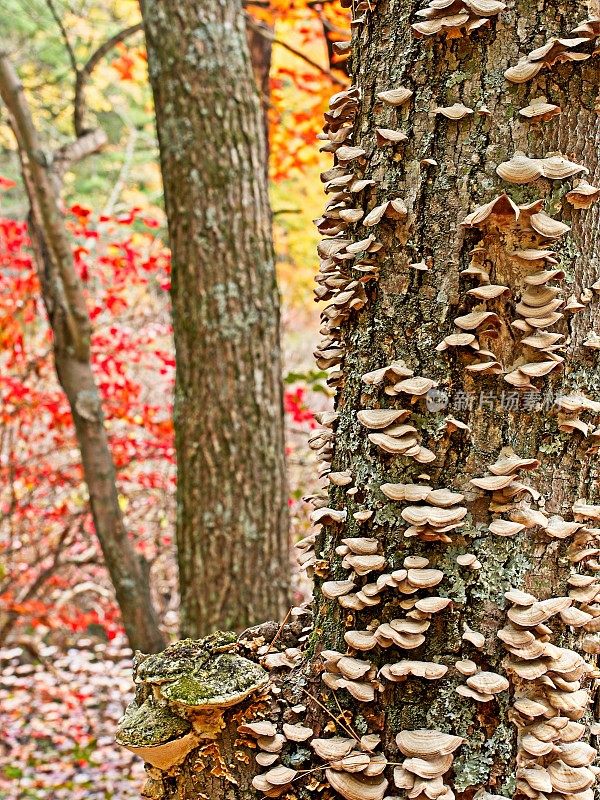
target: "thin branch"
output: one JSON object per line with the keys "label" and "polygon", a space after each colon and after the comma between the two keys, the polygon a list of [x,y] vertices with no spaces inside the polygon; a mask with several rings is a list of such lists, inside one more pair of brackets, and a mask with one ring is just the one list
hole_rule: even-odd
{"label": "thin branch", "polygon": [[77,71],[77,75],[75,88],[74,109],[74,125],[76,134],[79,138],[85,131],[84,125],[85,103],[84,93],[88,80],[96,67],[109,51],[119,44],[143,29],[143,23],[140,22],[118,32],[108,39],[94,51],[82,68]]}
{"label": "thin branch", "polygon": [[135,154],[135,148],[138,136],[138,130],[131,126],[126,146],[122,165],[114,185],[102,211],[102,216],[112,216],[115,207],[127,180]]}
{"label": "thin branch", "polygon": [[50,179],[46,165],[46,160],[22,85],[11,61],[0,52],[0,95],[7,109],[22,161],[24,177],[35,213],[45,230],[48,248],[54,270],[53,282],[58,293],[58,301],[64,314],[72,345],[78,359],[87,362],[89,355],[90,323],[82,287],[73,265],[71,249],[55,190]]}
{"label": "thin branch", "polygon": [[79,70],[76,57],[67,32],[61,17],[58,13],[54,4],[53,0],[46,0],[46,4],[52,16],[58,27],[65,45],[76,80],[79,72]]}
{"label": "thin branch", "polygon": [[108,138],[105,132],[101,129],[96,129],[83,134],[76,139],[69,142],[55,151],[53,159],[53,171],[60,180],[65,172],[73,164],[101,150],[108,143]]}
{"label": "thin branch", "polygon": [[251,18],[250,14],[246,14],[246,18],[247,22],[250,27],[264,37],[268,39],[273,43],[282,47],[330,79],[335,84],[341,87],[346,87],[348,83],[339,78],[329,70],[316,62],[304,53],[286,42],[278,38],[268,29]]}

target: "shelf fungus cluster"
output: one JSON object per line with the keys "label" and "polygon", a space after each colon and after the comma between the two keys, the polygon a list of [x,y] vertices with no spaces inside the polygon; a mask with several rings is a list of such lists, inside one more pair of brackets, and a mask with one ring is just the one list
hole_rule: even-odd
{"label": "shelf fungus cluster", "polygon": [[[365,438],[398,481],[379,485],[384,498],[400,505],[406,550],[398,561],[378,535],[379,516],[363,499],[373,488],[362,478],[360,487],[353,466],[332,468],[338,413],[321,414],[310,440],[332,492],[313,495],[312,523],[326,526],[323,555],[314,555],[315,532],[299,543],[301,563],[321,579],[321,596],[339,610],[344,622],[344,647],[320,651],[320,689],[340,702],[364,708],[399,684],[442,682],[451,675],[455,693],[477,708],[510,696],[510,718],[519,727],[517,793],[535,800],[591,800],[594,750],[581,742],[584,730],[581,720],[589,703],[588,681],[596,675],[580,655],[551,642],[555,622],[583,635],[586,652],[600,652],[600,529],[587,526],[600,519],[600,508],[578,500],[571,520],[546,512],[543,497],[522,475],[540,468],[540,461],[504,448],[485,473],[472,478],[464,494],[440,483],[414,464],[435,464],[436,454],[427,448],[421,421],[425,400],[439,385],[398,359],[362,375],[364,405],[354,419],[344,415],[344,427]],[[465,360],[466,375],[499,376],[514,388],[527,390],[562,366],[567,345],[565,318],[586,308],[600,283],[567,298],[563,292],[564,275],[555,249],[570,227],[546,212],[544,199],[518,205],[505,192],[470,212],[461,225],[479,235],[462,278],[472,281],[465,293],[465,307],[436,349]],[[393,149],[408,139],[396,124],[396,108],[404,114],[413,99],[413,88],[392,86],[376,93],[375,113],[388,115],[374,128],[375,140],[353,138],[360,93],[353,87],[334,96],[327,114],[323,149],[334,154],[334,166],[321,175],[329,201],[317,225],[322,236],[316,298],[328,304],[322,314],[322,340],[315,355],[319,368],[330,371],[328,384],[339,391],[344,387],[345,322],[365,306],[379,275],[378,227],[405,223],[413,212],[398,186],[374,200],[382,188],[367,172],[372,147]],[[592,576],[572,572],[567,596],[542,600],[516,589],[507,593],[508,619],[498,634],[507,656],[503,663],[492,655],[491,639],[461,620],[460,645],[469,655],[455,661],[427,650],[438,620],[455,607],[444,583],[450,571],[436,568],[435,544],[457,546],[450,563],[476,581],[484,559],[463,545],[472,497],[481,505],[481,492],[489,497],[489,536],[511,537],[525,532],[563,545],[573,566],[590,568]],[[463,739],[439,729],[398,732],[396,743],[405,760],[394,764],[393,780],[399,794],[415,800],[454,800],[446,779]],[[371,734],[358,738],[307,739],[330,787],[345,800],[383,800],[387,791],[386,756],[373,754],[379,740],[364,744]],[[515,187],[541,181],[571,181],[570,189],[562,194],[573,209],[586,209],[600,197],[600,191],[586,180],[588,168],[557,152],[538,158],[519,153],[497,166],[497,178]],[[417,38],[462,36],[489,22],[506,7],[496,0],[432,0],[411,27]],[[586,416],[600,412],[600,405],[574,394],[558,398],[555,411],[560,431],[596,435]],[[573,34],[580,42],[560,40],[531,54],[527,63],[539,68],[588,47],[597,26],[594,20]],[[268,796],[276,796],[298,773],[261,755],[266,770],[254,785]],[[528,124],[548,121],[562,112],[559,106],[540,96],[518,112]],[[459,103],[429,109],[455,122],[488,109]],[[432,269],[432,258],[416,256],[412,269],[425,273]],[[446,430],[469,430],[467,425],[448,416]],[[427,549],[427,556],[409,550],[412,543]],[[594,347],[595,337],[590,333],[585,346]],[[349,504],[330,501],[346,496]]]}
{"label": "shelf fungus cluster", "polygon": [[[327,599],[336,600],[341,607],[354,611],[360,611],[365,608],[379,605],[385,592],[391,589],[407,596],[413,595],[420,589],[432,588],[441,582],[443,574],[440,570],[426,569],[429,563],[428,559],[421,556],[407,556],[403,562],[403,568],[383,573],[386,563],[384,557],[377,554],[378,539],[357,537],[350,539],[344,539],[342,545],[337,548],[338,554],[345,555],[341,566],[353,570],[348,579],[325,581],[322,586],[322,593]],[[442,610],[450,604],[449,598],[427,597],[419,600],[404,598],[400,607],[413,610],[409,615],[422,621],[427,619],[428,615]],[[354,551],[371,549],[370,554],[357,557]],[[368,581],[359,580],[368,576]],[[379,572],[375,577],[370,573]]]}
{"label": "shelf fungus cluster", "polygon": [[589,171],[586,167],[571,161],[560,154],[541,158],[531,158],[522,153],[516,153],[510,160],[500,164],[496,170],[499,177],[509,183],[516,184],[527,184],[537,180],[542,177],[551,180],[563,180]]}
{"label": "shelf fungus cluster", "polygon": [[[565,276],[553,247],[571,229],[566,224],[549,216],[543,209],[544,200],[517,206],[505,193],[469,213],[462,223],[463,227],[481,230],[482,237],[471,253],[471,262],[462,275],[479,280],[480,285],[466,293],[479,303],[470,313],[457,318],[455,324],[459,331],[448,336],[437,346],[438,351],[455,349],[474,361],[465,367],[471,373],[503,374],[503,379],[517,390],[536,390],[532,380],[543,378],[563,366],[567,341],[564,333],[553,330],[566,316],[581,312],[592,299],[593,291],[584,289],[578,299],[574,294],[565,300],[560,282]],[[545,175],[558,179],[574,175],[586,169],[559,156],[539,160],[517,156],[497,169],[505,181],[526,183],[539,177],[543,168]],[[513,341],[513,335],[507,333],[507,323],[520,338],[518,347]],[[496,339],[498,355],[491,348]]]}
{"label": "shelf fungus cluster", "polygon": [[411,484],[388,484],[381,485],[381,490],[384,495],[393,501],[412,503],[404,507],[401,512],[402,519],[410,525],[404,532],[404,536],[408,538],[415,537],[423,541],[440,541],[449,544],[452,540],[448,534],[462,527],[467,513],[467,508],[459,504],[464,500],[464,495],[446,488],[432,489],[429,485]]}
{"label": "shelf fungus cluster", "polygon": [[[263,719],[250,722],[244,722],[238,726],[238,732],[242,740],[257,748],[256,763],[265,770],[253,778],[252,786],[267,797],[277,797],[289,791],[294,781],[316,772],[322,774],[327,784],[346,800],[383,800],[388,782],[383,774],[389,763],[384,754],[375,752],[380,743],[380,737],[374,733],[354,738],[339,736],[324,738],[316,737],[312,728],[300,723],[283,723],[280,728],[269,720]],[[311,749],[314,758],[319,765],[317,769],[304,770],[292,768],[286,764],[305,760],[307,745]],[[303,705],[291,709],[296,716],[307,711]],[[323,787],[320,779],[316,786]]]}
{"label": "shelf fungus cluster", "polygon": [[[255,775],[252,781],[253,787],[268,797],[277,797],[289,789],[292,782],[299,774],[297,770],[288,766],[281,761],[281,756],[296,743],[303,743],[313,737],[313,730],[300,723],[284,723],[280,730],[276,724],[266,718],[249,722],[242,722],[237,729],[242,741],[246,741],[257,749],[255,760],[265,771]],[[291,711],[297,716],[305,710],[303,706],[295,711]]]}
{"label": "shelf fungus cluster", "polygon": [[347,630],[344,636],[346,643],[352,651],[366,652],[379,647],[386,649],[393,646],[405,650],[412,650],[421,646],[426,640],[426,634],[431,625],[431,617],[447,608],[451,602],[449,598],[428,595],[417,598],[412,596],[421,590],[430,590],[442,582],[444,575],[441,570],[423,567],[417,568],[408,567],[391,573],[391,580],[385,584],[395,586],[399,592],[408,596],[406,600],[400,601],[400,607],[406,610],[406,615],[377,625],[368,630]]}
{"label": "shelf fungus cluster", "polygon": [[527,56],[505,72],[505,76],[508,81],[518,84],[525,83],[532,79],[545,68],[566,61],[583,61],[589,59],[593,54],[597,46],[596,42],[600,34],[600,18],[595,17],[585,20],[573,29],[567,37],[550,39],[543,45],[530,52]]}
{"label": "shelf fungus cluster", "polygon": [[351,23],[351,27],[356,27],[364,24],[367,18],[367,14],[376,10],[378,0],[340,0],[340,5],[342,8],[351,9],[352,13]]}
{"label": "shelf fungus cluster", "polygon": [[463,738],[435,730],[421,729],[417,730],[403,730],[396,735],[397,746],[405,758],[394,770],[394,783],[397,788],[403,790],[408,798],[420,798],[430,800],[454,800],[455,795],[452,789],[444,781],[444,776],[451,770],[455,752],[464,742]]}
{"label": "shelf fungus cluster", "polygon": [[573,434],[579,431],[585,438],[589,437],[595,442],[592,447],[600,447],[600,427],[594,422],[587,421],[580,417],[593,415],[595,418],[600,412],[600,403],[594,401],[583,395],[572,395],[560,395],[555,402],[557,413],[557,422],[559,430],[565,433]]}
{"label": "shelf fungus cluster", "polygon": [[[328,378],[329,385],[335,387],[340,385],[342,374],[338,367],[343,362],[344,346],[339,328],[353,310],[357,311],[366,304],[364,284],[377,277],[376,255],[382,247],[371,233],[357,240],[348,235],[363,216],[361,194],[375,182],[360,177],[359,173],[366,154],[365,150],[352,144],[354,122],[359,105],[359,91],[353,86],[334,95],[330,101],[323,133],[318,136],[327,143],[321,149],[334,154],[334,166],[322,173],[321,178],[329,198],[322,217],[316,221],[317,228],[325,237],[318,246],[320,264],[315,293],[317,300],[329,302],[321,313],[321,331],[323,338],[314,356],[320,369],[333,369]],[[396,213],[391,205],[381,213]]]}
{"label": "shelf fungus cluster", "polygon": [[414,36],[421,38],[442,34],[449,38],[458,38],[477,29],[490,24],[490,20],[506,8],[506,4],[497,0],[430,0],[428,7],[416,12],[421,20],[411,25]]}
{"label": "shelf fungus cluster", "polygon": [[316,756],[322,760],[327,784],[346,800],[383,800],[389,783],[384,774],[388,761],[384,754],[374,752],[380,742],[380,737],[375,734],[367,734],[359,738],[334,737],[325,739],[313,739],[311,746]]}
{"label": "shelf fungus cluster", "polygon": [[473,487],[491,494],[489,512],[496,514],[510,512],[510,519],[496,518],[490,523],[489,529],[491,533],[502,536],[512,536],[528,528],[547,522],[547,518],[540,512],[530,506],[530,501],[539,501],[540,495],[536,489],[517,480],[519,473],[536,469],[541,465],[537,459],[520,457],[511,450],[506,448],[497,461],[488,467],[490,475],[473,478],[469,481]]}
{"label": "shelf fungus cluster", "polygon": [[548,623],[558,617],[564,624],[579,627],[584,617],[575,613],[573,597],[556,597],[541,601],[531,594],[514,589],[505,594],[510,606],[507,613],[507,624],[497,633],[508,653],[505,665],[512,677],[514,692],[510,715],[519,732],[517,760],[517,791],[527,797],[536,799],[543,795],[572,800],[593,800],[593,788],[600,769],[593,764],[598,751],[582,740],[587,728],[580,721],[588,709],[590,701],[589,682],[599,674],[577,652],[551,643],[553,630]]}
{"label": "shelf fungus cluster", "polygon": [[455,666],[458,671],[466,677],[465,683],[461,684],[456,687],[456,692],[462,696],[477,701],[475,702],[486,703],[494,700],[495,696],[508,690],[510,685],[508,680],[503,676],[493,672],[480,670],[474,662],[468,660],[457,662]]}
{"label": "shelf fungus cluster", "polygon": [[324,671],[322,675],[322,679],[325,685],[334,690],[345,689],[359,702],[372,702],[375,697],[375,692],[379,687],[376,677],[376,669],[370,662],[352,657],[332,650],[326,650],[321,653],[324,663]]}
{"label": "shelf fungus cluster", "polygon": [[[422,446],[418,429],[406,421],[412,415],[409,410],[366,409],[358,412],[357,416],[360,424],[372,432],[368,433],[369,441],[383,451],[393,455],[401,455],[407,458],[411,458],[423,465],[435,460],[435,454],[430,450]],[[424,378],[414,377],[405,379],[394,385],[394,391],[418,397],[427,392],[436,383]]]}

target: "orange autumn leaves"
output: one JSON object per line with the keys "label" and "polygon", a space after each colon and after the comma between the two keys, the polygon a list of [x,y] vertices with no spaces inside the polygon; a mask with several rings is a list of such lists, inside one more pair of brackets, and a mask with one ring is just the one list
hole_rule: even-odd
{"label": "orange autumn leaves", "polygon": [[[338,82],[348,82],[339,59],[330,64],[330,42],[349,38],[349,11],[340,7],[339,2],[315,2],[311,0],[269,0],[268,5],[247,3],[247,12],[254,20],[262,23],[274,32],[273,58],[270,79],[269,113],[271,153],[271,177],[276,180],[288,179],[291,174],[315,165],[319,158],[315,140],[330,94],[340,87]],[[146,56],[144,47],[137,44],[120,43],[115,49],[115,56],[110,63],[120,81],[134,83],[146,78]],[[304,55],[308,61],[287,49],[286,45]]]}

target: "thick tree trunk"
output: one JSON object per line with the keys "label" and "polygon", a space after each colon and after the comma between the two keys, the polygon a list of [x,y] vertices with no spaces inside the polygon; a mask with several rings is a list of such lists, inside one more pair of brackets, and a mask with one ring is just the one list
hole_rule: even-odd
{"label": "thick tree trunk", "polygon": [[284,614],[287,607],[289,578],[287,493],[285,476],[278,296],[276,288],[265,165],[266,147],[263,120],[248,51],[244,21],[239,0],[216,3],[192,0],[175,4],[161,0],[146,0],[142,3],[156,111],[173,266],[173,311],[177,366],[175,412],[178,483],[177,537],[181,592],[181,624],[184,635],[199,635],[220,626],[243,627],[255,621]]}
{"label": "thick tree trunk", "polygon": [[83,475],[89,494],[94,525],[131,647],[146,652],[156,652],[166,646],[152,601],[147,571],[143,557],[136,553],[125,529],[118,499],[115,469],[107,439],[101,403],[90,361],[90,339],[91,329],[84,293],[76,271],[60,205],[62,177],[70,162],[98,149],[107,140],[101,131],[90,131],[56,153],[54,163],[44,155],[21,85],[11,63],[0,53],[0,95],[6,106],[18,146],[23,178],[31,207],[29,227],[44,302],[53,334],[54,359],[58,380],[69,402],[82,461]]}
{"label": "thick tree trunk", "polygon": [[[299,771],[282,791],[289,797],[339,794],[348,800],[400,795],[412,798],[471,798],[480,790],[509,797],[591,800],[597,775],[590,768],[597,753],[585,744],[599,732],[593,721],[595,654],[599,652],[598,555],[600,509],[596,475],[599,374],[593,331],[598,326],[597,279],[598,210],[578,208],[582,195],[595,193],[578,179],[598,183],[597,59],[591,58],[600,20],[569,35],[585,14],[576,0],[520,1],[514,4],[456,2],[423,18],[418,0],[364,2],[364,21],[356,26],[353,54],[356,91],[333,98],[327,129],[338,167],[324,176],[331,201],[319,229],[330,234],[320,246],[319,297],[327,301],[321,359],[334,369],[337,416],[324,416],[324,431],[313,442],[331,462],[329,497],[316,501],[315,520],[326,524],[315,540],[315,623],[305,663],[284,681],[278,708],[249,709],[276,722],[303,722],[319,737],[354,737],[358,761],[329,763],[320,744],[285,742],[278,762]],[[223,795],[243,799],[277,795],[281,771],[269,785],[269,767],[263,767],[254,795],[223,780]],[[357,737],[377,733],[388,767],[380,774],[374,757],[356,769],[373,743]],[[504,75],[551,34],[575,41],[553,43]],[[193,797],[187,761],[178,784],[181,798]],[[391,130],[403,130],[408,139],[390,147]],[[528,108],[540,95],[557,108]],[[343,119],[353,123],[353,137],[342,136]],[[250,768],[231,761],[233,779]],[[310,539],[303,546],[303,562],[311,564]],[[444,14],[450,15],[437,34],[429,35]],[[366,215],[348,226],[354,208]],[[525,72],[536,73],[528,82],[514,83]],[[308,710],[291,711],[301,696]],[[520,150],[535,161],[512,160]]]}

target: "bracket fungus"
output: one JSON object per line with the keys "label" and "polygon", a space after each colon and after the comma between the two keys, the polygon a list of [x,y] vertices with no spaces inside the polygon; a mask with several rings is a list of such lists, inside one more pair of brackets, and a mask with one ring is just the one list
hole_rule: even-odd
{"label": "bracket fungus", "polygon": [[[589,637],[590,652],[600,651],[600,576],[600,530],[588,526],[600,520],[600,507],[579,500],[572,508],[574,521],[547,511],[540,493],[520,475],[539,468],[539,460],[506,450],[482,476],[464,475],[465,494],[439,485],[441,467],[422,474],[410,461],[432,463],[437,455],[423,446],[438,438],[420,412],[436,382],[398,360],[362,375],[362,405],[391,406],[359,409],[354,420],[343,411],[342,424],[383,451],[408,461],[376,460],[398,483],[381,483],[383,497],[399,503],[406,541],[399,561],[378,529],[386,520],[365,473],[352,474],[343,459],[333,463],[336,417],[312,434],[311,445],[325,466],[321,474],[348,499],[348,508],[331,508],[323,491],[313,496],[312,522],[340,526],[317,539],[324,552],[314,556],[314,533],[300,542],[301,560],[323,578],[322,595],[340,606],[346,651],[323,650],[322,689],[329,693],[344,689],[358,702],[370,702],[391,683],[443,680],[450,666],[438,663],[427,637],[444,621],[433,616],[453,607],[451,598],[435,595],[436,587],[463,578],[475,586],[476,577],[463,571],[488,569],[480,550],[468,553],[471,523],[483,534],[482,513],[489,512],[489,534],[506,538],[522,533],[560,548],[577,571],[589,566],[593,576],[572,572],[567,596],[542,599],[518,589],[506,593],[507,621],[498,633],[510,681],[500,673],[498,654],[478,614],[462,614],[462,657],[454,664],[452,687],[459,673],[458,694],[483,704],[510,690],[510,719],[519,727],[516,779],[517,794],[536,800],[589,800],[595,750],[580,742],[584,727],[578,722],[588,706],[591,669],[576,653],[551,643],[558,624]],[[460,315],[436,349],[460,360],[468,382],[478,375],[503,374],[506,382],[518,389],[534,390],[533,380],[556,374],[571,339],[549,329],[589,303],[599,284],[566,301],[559,282],[566,278],[556,251],[569,226],[547,214],[543,198],[519,205],[504,193],[473,209],[461,223],[477,240],[460,274],[471,281],[458,305]],[[415,198],[388,197],[398,189],[386,180],[365,128],[355,137],[354,125],[360,104],[358,90],[352,86],[332,97],[321,139],[324,151],[334,154],[334,166],[321,175],[329,201],[317,225],[322,236],[316,298],[323,301],[321,341],[315,355],[320,368],[329,370],[328,386],[343,386],[348,319],[373,297],[368,284],[379,279],[379,257],[394,238],[407,240]],[[325,772],[318,791],[329,788],[346,800],[383,800],[387,789],[386,756],[372,754],[378,742],[339,737],[312,740],[310,746]],[[405,760],[394,767],[394,783],[409,800],[452,800],[454,793],[444,780],[463,738],[433,730],[401,731],[396,740]],[[518,152],[497,167],[498,177],[514,185],[574,178],[573,185],[549,196],[547,210],[555,213],[558,195],[577,208],[586,208],[600,196],[600,191],[582,179],[588,168],[556,152],[537,158]],[[506,7],[497,0],[429,0],[411,24],[415,37],[460,37],[486,25]],[[589,20],[564,40],[552,39],[506,75],[524,81],[557,60],[587,58],[600,31],[600,21]],[[295,776],[292,762],[274,765],[286,741],[310,741],[312,729],[285,722],[283,735],[270,727],[261,738],[264,766],[270,768],[254,786],[269,796],[278,796]],[[381,119],[374,131],[378,147],[393,147],[408,138],[399,128],[407,119],[413,89],[393,86],[376,94]],[[430,274],[435,259],[419,245],[401,264],[402,280],[434,293]],[[557,429],[594,437],[596,426],[578,417],[593,410],[572,398],[557,406]],[[561,114],[561,107],[539,96],[520,109],[519,134],[534,141],[534,124]],[[471,108],[461,102],[434,108],[431,113],[458,121],[474,114],[490,114],[481,97]],[[354,11],[352,26],[361,25],[376,3],[341,0]],[[453,543],[453,531],[457,547],[445,555],[448,575],[441,570],[430,542]],[[467,444],[469,426],[446,416],[439,435],[460,431]],[[382,650],[396,647],[402,654],[386,663]],[[420,167],[437,165],[432,158],[422,158]],[[428,101],[416,105],[420,112],[433,108]],[[431,150],[426,144],[414,165]],[[549,187],[540,182],[540,194],[548,195]],[[333,570],[325,557],[337,555]],[[490,493],[489,504],[475,488]],[[484,792],[481,800],[499,799]],[[465,618],[487,634],[470,628]],[[406,546],[416,539],[417,551]]]}
{"label": "bracket fungus", "polygon": [[560,106],[547,102],[546,97],[540,97],[531,101],[527,107],[522,108],[519,112],[520,115],[528,119],[538,122],[546,121],[562,113]]}
{"label": "bracket fungus", "polygon": [[[597,755],[597,750],[580,741],[586,729],[576,721],[584,715],[590,699],[589,692],[581,687],[581,680],[597,673],[577,652],[551,644],[552,629],[544,624],[553,617],[560,616],[563,623],[574,627],[588,624],[587,614],[573,607],[573,598],[552,598],[539,602],[533,595],[513,589],[504,596],[513,604],[508,612],[509,623],[497,633],[510,655],[506,662],[507,669],[516,676],[520,691],[513,701],[511,716],[520,733],[517,760],[517,788],[528,796],[546,791],[554,796],[582,797],[579,792],[586,791],[596,777],[588,768]],[[573,575],[568,581],[572,584],[588,584],[587,576]]]}
{"label": "bracket fungus", "polygon": [[379,127],[375,129],[376,138],[376,142],[379,147],[393,146],[408,141],[408,136],[403,132],[399,130]]}
{"label": "bracket fungus", "polygon": [[454,103],[453,105],[444,107],[435,107],[432,113],[435,115],[440,115],[445,117],[448,119],[457,121],[474,114],[473,109],[468,107],[461,103]]}
{"label": "bracket fungus", "polygon": [[585,180],[580,180],[574,184],[573,189],[566,194],[567,201],[576,209],[589,209],[593,203],[597,201],[600,196],[600,188],[592,185]]}
{"label": "bracket fungus", "polygon": [[413,91],[405,87],[399,87],[381,92],[377,93],[377,98],[388,105],[395,106],[400,106],[406,103],[413,95]]}
{"label": "bracket fungus", "polygon": [[581,173],[587,173],[588,169],[584,166],[571,161],[559,154],[542,158],[529,158],[523,153],[518,152],[508,161],[501,163],[497,168],[496,173],[505,181],[515,184],[525,184],[530,183],[542,177],[552,180],[562,180]]}
{"label": "bracket fungus", "polygon": [[139,707],[136,701],[132,702],[119,722],[116,738],[118,743],[140,757],[146,762],[162,770],[167,770],[181,763],[187,755],[199,742],[198,736],[193,732],[191,722],[170,710],[168,706],[160,705],[149,696]]}
{"label": "bracket fungus", "polygon": [[[564,61],[582,61],[592,57],[595,41],[600,34],[600,19],[596,17],[585,20],[573,29],[571,31],[568,37],[550,39],[542,46],[532,51],[523,59],[503,73],[508,81],[519,84],[527,82],[536,76],[542,69]],[[593,46],[591,51],[589,45]]]}
{"label": "bracket fungus", "polygon": [[411,25],[413,33],[417,38],[433,36],[442,33],[448,38],[457,38],[463,36],[463,31],[468,34],[483,26],[490,25],[490,18],[497,16],[507,5],[499,0],[430,0],[428,7],[417,12],[417,16],[424,20]]}
{"label": "bracket fungus", "polygon": [[230,707],[239,704],[265,688],[269,682],[268,673],[258,664],[233,652],[236,642],[235,634],[219,633],[200,640],[184,640],[169,646],[162,653],[144,657],[135,669],[136,698],[129,706],[119,723],[117,741],[160,769],[167,770],[181,762],[191,750],[203,740],[216,738],[224,725],[224,712]]}

